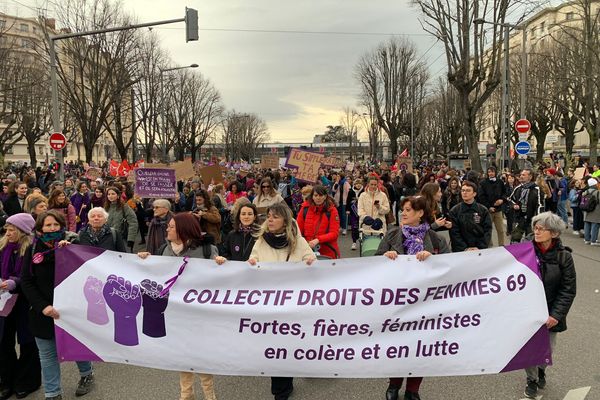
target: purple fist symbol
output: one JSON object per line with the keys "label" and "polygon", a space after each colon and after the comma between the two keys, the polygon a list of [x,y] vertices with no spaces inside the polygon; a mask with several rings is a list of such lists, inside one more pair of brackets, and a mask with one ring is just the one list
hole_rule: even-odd
{"label": "purple fist symbol", "polygon": [[143,333],[148,336],[156,338],[166,336],[166,330],[164,312],[168,304],[168,292],[162,295],[160,295],[163,289],[163,286],[154,281],[150,281],[149,279],[146,279],[141,282],[142,302],[144,310],[143,319]]}
{"label": "purple fist symbol", "polygon": [[114,274],[109,276],[103,290],[103,294],[107,304],[114,313],[114,339],[116,343],[128,346],[134,346],[139,344],[137,329],[136,317],[140,310],[142,303],[141,293],[138,285],[132,285],[130,281],[126,281],[123,277],[118,277]]}
{"label": "purple fist symbol", "polygon": [[83,289],[85,297],[88,303],[87,312],[87,320],[98,325],[103,325],[108,324],[109,320],[106,308],[106,304],[102,292],[104,284],[102,281],[92,276],[89,276],[86,281]]}

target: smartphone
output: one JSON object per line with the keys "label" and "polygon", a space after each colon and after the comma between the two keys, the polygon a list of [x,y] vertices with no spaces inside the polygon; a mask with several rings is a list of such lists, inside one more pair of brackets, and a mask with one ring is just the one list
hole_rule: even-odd
{"label": "smartphone", "polygon": [[374,204],[378,204],[381,202],[379,200],[375,200],[374,203]]}

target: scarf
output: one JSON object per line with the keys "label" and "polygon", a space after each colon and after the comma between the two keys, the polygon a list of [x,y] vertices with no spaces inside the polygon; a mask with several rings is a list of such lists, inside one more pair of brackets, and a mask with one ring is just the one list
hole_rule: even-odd
{"label": "scarf", "polygon": [[38,239],[48,247],[53,248],[59,241],[64,239],[65,237],[65,229],[61,229],[60,231],[44,233]]}
{"label": "scarf", "polygon": [[255,229],[255,228],[254,224],[253,224],[246,226],[242,224],[240,224],[239,227],[239,232],[244,233],[242,234],[252,233]]}
{"label": "scarf", "polygon": [[415,227],[406,225],[402,225],[402,231],[404,239],[403,244],[404,248],[407,255],[414,255],[419,252],[424,250],[424,238],[426,234],[430,228],[429,224],[424,223]]}
{"label": "scarf", "polygon": [[535,186],[535,182],[528,182],[530,183],[522,184],[522,189],[519,201],[521,205],[521,212],[526,214],[527,210],[527,202],[529,194],[530,189]]}
{"label": "scarf", "polygon": [[184,250],[184,244],[182,243],[178,245],[173,242],[170,242],[171,247],[175,255],[180,255]]}
{"label": "scarf", "polygon": [[20,276],[22,264],[22,257],[16,254],[16,258],[11,272],[11,267],[10,262],[13,255],[19,248],[19,244],[15,243],[9,242],[3,250],[2,254],[1,263],[1,278],[5,280],[10,278],[12,276]]}
{"label": "scarf", "polygon": [[93,246],[98,246],[99,243],[102,238],[106,235],[112,234],[111,233],[110,227],[108,224],[104,224],[99,231],[94,230],[91,226],[92,225],[88,225],[83,229],[89,234],[90,238],[90,244]]}
{"label": "scarf", "polygon": [[276,234],[269,232],[265,232],[263,236],[264,240],[273,248],[278,249],[282,249],[288,246],[289,244],[287,236],[285,232],[280,234]]}

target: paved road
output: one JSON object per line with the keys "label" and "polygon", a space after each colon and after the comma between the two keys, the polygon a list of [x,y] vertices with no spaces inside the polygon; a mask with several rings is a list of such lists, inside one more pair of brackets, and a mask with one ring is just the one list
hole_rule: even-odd
{"label": "paved road", "polygon": [[[569,330],[559,335],[556,352],[554,356],[556,365],[548,370],[548,386],[541,394],[544,400],[584,400],[582,396],[575,393],[567,396],[568,390],[592,386],[585,400],[600,400],[600,292],[600,247],[587,246],[569,231],[563,235],[563,242],[572,248],[578,275],[578,295],[568,318]],[[178,399],[178,373],[114,364],[95,364],[97,382],[94,391],[85,397],[86,400],[123,399]],[[522,371],[502,374],[465,377],[425,378],[421,390],[423,400],[497,400],[522,399],[525,381]],[[385,398],[384,393],[388,382],[384,379],[303,379],[295,379],[295,391],[291,400],[380,400]],[[219,400],[251,400],[272,399],[269,393],[270,379],[262,377],[234,377],[218,376],[216,380],[216,389]],[[78,378],[74,363],[63,364],[63,388],[67,399],[75,398],[74,392]],[[351,240],[347,236],[340,239],[343,257],[358,257],[357,251],[350,251]],[[41,390],[29,398],[44,399]],[[511,329],[509,320],[505,329]],[[195,391],[201,393],[198,383]]]}

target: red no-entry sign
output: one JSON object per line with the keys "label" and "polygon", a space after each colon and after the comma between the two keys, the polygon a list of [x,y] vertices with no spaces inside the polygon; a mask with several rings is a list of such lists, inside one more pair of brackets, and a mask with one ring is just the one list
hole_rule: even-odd
{"label": "red no-entry sign", "polygon": [[531,127],[531,123],[526,119],[519,119],[515,124],[515,128],[518,133],[526,133],[530,131]]}
{"label": "red no-entry sign", "polygon": [[65,135],[59,132],[56,132],[51,134],[49,140],[49,144],[52,149],[56,151],[59,151],[66,147],[67,141]]}

